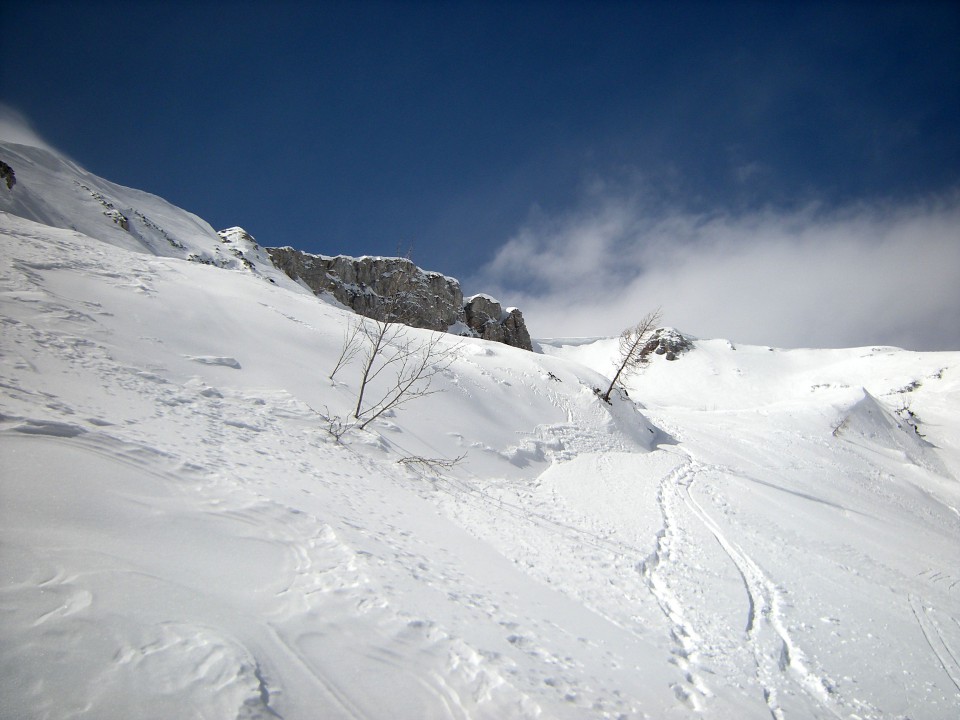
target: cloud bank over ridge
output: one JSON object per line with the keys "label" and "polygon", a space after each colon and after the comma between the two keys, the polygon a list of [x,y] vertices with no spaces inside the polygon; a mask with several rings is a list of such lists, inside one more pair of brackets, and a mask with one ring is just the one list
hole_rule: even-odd
{"label": "cloud bank over ridge", "polygon": [[665,323],[701,337],[724,337],[740,342],[790,347],[845,347],[865,345],[894,345],[917,350],[960,349],[960,191],[909,203],[865,203],[832,210],[814,203],[798,209],[699,214],[658,205],[646,194],[611,191],[598,181],[576,209],[550,218],[535,211],[522,229],[506,242],[471,282],[493,288],[521,308],[535,337],[614,335],[651,309],[662,306]]}

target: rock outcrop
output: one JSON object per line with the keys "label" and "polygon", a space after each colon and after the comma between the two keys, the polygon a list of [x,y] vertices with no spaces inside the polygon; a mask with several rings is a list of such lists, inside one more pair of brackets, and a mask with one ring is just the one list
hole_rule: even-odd
{"label": "rock outcrop", "polygon": [[486,295],[480,294],[467,299],[464,305],[464,319],[467,325],[478,337],[526,349],[532,349],[532,342],[520,311],[514,307],[504,311],[499,302]]}
{"label": "rock outcrop", "polygon": [[16,183],[15,173],[12,167],[3,161],[0,161],[0,178],[6,185],[8,190],[12,190],[12,189]]}
{"label": "rock outcrop", "polygon": [[528,350],[532,350],[532,344],[521,313],[516,309],[504,310],[498,302],[484,295],[473,296],[465,301],[458,280],[439,273],[423,270],[406,258],[327,256],[311,254],[288,247],[266,249],[275,266],[293,279],[301,282],[316,294],[327,292],[341,303],[362,315],[402,322],[410,326],[492,340]]}
{"label": "rock outcrop", "polygon": [[665,355],[666,360],[673,361],[681,354],[692,348],[692,343],[677,330],[667,327],[656,329],[644,349],[645,354]]}

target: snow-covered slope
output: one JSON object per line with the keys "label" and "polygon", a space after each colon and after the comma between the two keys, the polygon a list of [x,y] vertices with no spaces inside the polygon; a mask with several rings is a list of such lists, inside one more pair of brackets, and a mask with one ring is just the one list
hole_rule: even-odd
{"label": "snow-covered slope", "polygon": [[[662,513],[662,550],[652,560],[658,573],[667,559],[668,584],[664,604],[683,612],[679,628],[685,655],[694,654],[709,676],[727,686],[752,675],[763,688],[773,716],[952,717],[960,710],[960,613],[960,424],[960,353],[915,353],[887,347],[840,350],[780,350],[707,339],[672,363],[656,356],[644,372],[630,379],[629,389],[651,421],[671,435],[685,458],[674,476],[661,478],[657,497]],[[610,370],[617,341],[540,340],[543,351]],[[738,625],[742,647],[735,653],[726,643],[736,642]]]}
{"label": "snow-covered slope", "polygon": [[[0,219],[0,385],[0,718],[687,718],[955,718],[960,710],[959,353],[910,353],[893,349],[779,351],[703,340],[673,363],[660,358],[632,382],[631,397],[607,407],[593,392],[609,373],[615,341],[540,341],[543,355],[477,340],[441,336],[439,349],[451,361],[428,395],[336,440],[358,392],[359,358],[329,379],[353,314],[321,302],[252,257],[249,264],[185,262],[192,253],[230,259],[221,240],[205,223],[150,196],[107,184],[49,153],[3,146],[27,199],[6,197]],[[137,235],[116,225],[102,202],[77,190],[77,179],[128,218],[139,210],[184,249],[136,225]],[[407,339],[427,339],[429,332],[410,329]]]}
{"label": "snow-covered slope", "polygon": [[218,235],[208,223],[154,195],[112,183],[84,170],[67,158],[47,148],[4,142],[0,137],[0,157],[16,174],[13,188],[0,187],[0,210],[56,228],[71,229],[120,248],[168,257],[175,257],[226,268],[241,268],[260,273],[275,282],[286,276],[276,270],[266,253],[247,237],[235,232]]}

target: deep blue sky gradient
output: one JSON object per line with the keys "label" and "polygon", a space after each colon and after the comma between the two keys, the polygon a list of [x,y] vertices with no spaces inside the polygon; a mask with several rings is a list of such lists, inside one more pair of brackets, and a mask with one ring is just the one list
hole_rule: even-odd
{"label": "deep blue sky gradient", "polygon": [[960,186],[960,3],[602,2],[350,2],[346,3],[244,2],[7,2],[0,4],[0,100],[26,114],[39,134],[99,176],[154,192],[222,227],[241,224],[264,244],[293,246],[326,254],[392,254],[412,248],[415,262],[451,275],[468,277],[535,212],[560,213],[596,181],[642,185],[655,199],[687,210],[736,212],[765,207],[788,208],[812,201],[834,204],[918,197]]}

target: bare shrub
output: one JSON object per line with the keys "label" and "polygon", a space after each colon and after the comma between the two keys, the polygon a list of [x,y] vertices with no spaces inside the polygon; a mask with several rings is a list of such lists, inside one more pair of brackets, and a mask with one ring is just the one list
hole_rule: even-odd
{"label": "bare shrub", "polygon": [[[340,354],[329,376],[331,380],[341,370],[359,358],[360,378],[356,401],[352,414],[356,423],[350,425],[363,429],[386,412],[394,410],[413,400],[433,394],[432,381],[454,361],[459,344],[447,345],[443,333],[433,332],[426,336],[397,321],[404,313],[400,302],[386,305],[378,318],[358,317],[351,320],[345,331]],[[337,427],[338,439],[344,433]]]}
{"label": "bare shrub", "polygon": [[636,325],[624,330],[620,337],[619,354],[619,363],[615,374],[608,387],[601,397],[605,402],[610,403],[610,396],[616,386],[623,383],[629,376],[639,371],[649,360],[650,353],[655,349],[655,345],[650,344],[651,337],[661,321],[661,310],[658,309],[644,316]]}
{"label": "bare shrub", "polygon": [[398,459],[396,463],[408,466],[415,467],[428,474],[440,474],[440,471],[450,469],[456,466],[466,458],[466,452],[453,459],[435,458],[430,458],[418,456],[409,456]]}
{"label": "bare shrub", "polygon": [[[431,383],[435,377],[448,368],[455,358],[455,350],[458,346],[445,346],[443,335],[434,331],[425,338],[411,336],[411,328],[398,323],[368,319],[362,320],[360,333],[362,340],[360,385],[353,414],[361,430],[378,417],[411,401],[435,393]],[[389,377],[386,386],[373,401],[369,401],[368,390],[373,382],[382,376]]]}

